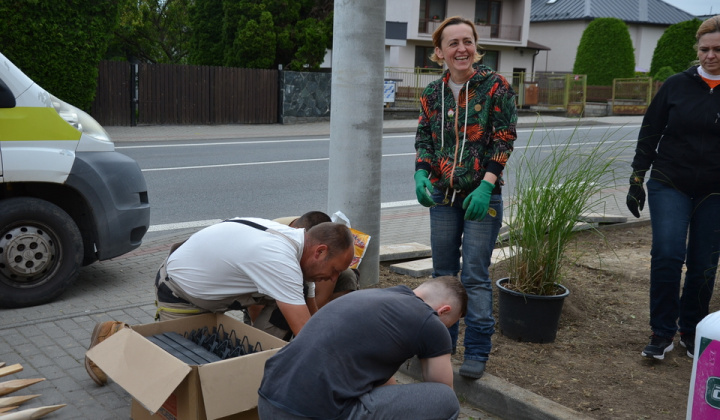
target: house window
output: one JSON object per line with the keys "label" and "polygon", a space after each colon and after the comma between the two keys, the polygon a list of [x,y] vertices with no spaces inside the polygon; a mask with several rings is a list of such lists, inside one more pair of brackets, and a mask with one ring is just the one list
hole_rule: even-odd
{"label": "house window", "polygon": [[428,25],[428,22],[439,22],[445,19],[446,7],[446,0],[420,0],[420,23],[419,32],[424,33],[432,33],[434,30],[434,25]]}
{"label": "house window", "polygon": [[475,15],[475,23],[479,26],[489,26],[491,29],[491,37],[498,37],[500,22],[501,1],[491,0],[476,0]]}
{"label": "house window", "polygon": [[498,64],[499,52],[495,51],[485,50],[483,57],[480,62],[494,70],[497,70]]}
{"label": "house window", "polygon": [[415,67],[426,68],[441,68],[443,67],[434,62],[430,60],[430,56],[434,53],[434,47],[415,46]]}

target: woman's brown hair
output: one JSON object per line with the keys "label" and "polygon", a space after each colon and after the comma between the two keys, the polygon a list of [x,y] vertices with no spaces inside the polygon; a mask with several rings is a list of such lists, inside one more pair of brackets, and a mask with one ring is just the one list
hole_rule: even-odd
{"label": "woman's brown hair", "polygon": [[[442,34],[446,27],[452,25],[465,24],[470,26],[472,30],[474,40],[476,44],[476,47],[480,47],[477,44],[478,36],[476,28],[473,22],[460,16],[454,16],[446,19],[439,25],[433,33],[432,38],[434,47],[441,48]],[[444,60],[438,57],[434,51],[430,57],[430,59],[436,63],[442,65]],[[478,62],[484,56],[476,51],[473,62]]]}

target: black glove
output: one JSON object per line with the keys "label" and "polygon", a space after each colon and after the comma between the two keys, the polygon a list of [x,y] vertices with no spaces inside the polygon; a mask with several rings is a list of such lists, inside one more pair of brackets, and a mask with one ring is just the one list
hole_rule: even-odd
{"label": "black glove", "polygon": [[633,173],[630,178],[630,187],[627,195],[626,202],[627,207],[636,218],[640,218],[640,211],[643,210],[646,197],[646,194],[643,185],[644,181],[643,177],[645,171]]}

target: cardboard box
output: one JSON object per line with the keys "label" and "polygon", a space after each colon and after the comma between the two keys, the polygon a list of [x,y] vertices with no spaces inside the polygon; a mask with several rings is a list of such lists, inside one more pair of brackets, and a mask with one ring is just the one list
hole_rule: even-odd
{"label": "cardboard box", "polygon": [[[223,314],[205,314],[174,320],[141,325],[121,330],[87,352],[87,356],[133,397],[131,418],[135,420],[155,419],[176,420],[212,420],[223,418],[240,420],[256,418],[257,394],[263,375],[265,361],[277,352],[286,342]],[[260,343],[263,351],[198,366],[188,365],[149,341],[146,337],[171,331],[181,334],[206,327],[210,330],[221,327],[227,332],[234,330],[240,340],[246,335],[251,343]]]}

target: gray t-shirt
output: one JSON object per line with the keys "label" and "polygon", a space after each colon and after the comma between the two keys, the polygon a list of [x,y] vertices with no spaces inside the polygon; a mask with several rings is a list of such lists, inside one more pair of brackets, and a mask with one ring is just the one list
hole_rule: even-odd
{"label": "gray t-shirt", "polygon": [[344,409],[362,395],[387,382],[395,373],[403,362],[416,355],[421,359],[435,357],[452,352],[450,334],[435,311],[404,285],[391,288],[360,290],[332,301],[315,314],[303,328],[297,337],[267,361],[259,393],[273,405],[294,415],[327,419],[342,418]]}

